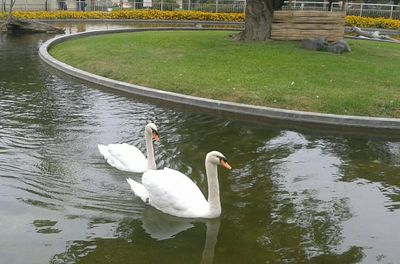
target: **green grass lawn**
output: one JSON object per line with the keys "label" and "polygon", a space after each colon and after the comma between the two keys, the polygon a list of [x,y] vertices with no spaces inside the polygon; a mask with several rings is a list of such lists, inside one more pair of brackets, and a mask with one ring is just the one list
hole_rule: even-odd
{"label": "green grass lawn", "polygon": [[400,118],[400,45],[387,43],[358,40],[348,40],[353,52],[341,55],[303,50],[299,46],[299,42],[287,42],[247,43],[231,41],[229,35],[235,32],[221,31],[161,31],[153,32],[124,33],[95,36],[64,42],[52,48],[49,53],[60,60],[73,66],[105,77],[154,88],[203,97],[243,103],[289,109],[339,114],[371,116],[394,117]]}

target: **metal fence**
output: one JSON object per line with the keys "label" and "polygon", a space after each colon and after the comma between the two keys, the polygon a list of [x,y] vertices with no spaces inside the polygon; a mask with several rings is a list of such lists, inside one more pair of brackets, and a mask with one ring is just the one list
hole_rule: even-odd
{"label": "metal fence", "polygon": [[[244,12],[245,2],[240,0],[239,1],[231,0],[215,0],[211,2],[204,3],[194,0],[177,1],[167,0],[132,0],[128,1],[90,0],[17,0],[12,10],[29,11],[49,11],[60,10],[83,11],[105,11],[135,9],[146,9],[169,10],[188,10],[210,12],[221,12],[236,13]],[[1,11],[7,11],[9,7],[9,1],[5,0],[1,0]]]}
{"label": "metal fence", "polygon": [[[340,11],[344,9],[347,15],[361,16],[368,17],[383,17],[387,18],[400,19],[400,5],[386,4],[359,3],[346,3],[344,7],[341,1],[332,3],[332,11]],[[304,1],[300,1],[292,0],[292,9],[297,10],[329,10],[328,2],[321,1],[321,2]],[[288,9],[288,1],[286,1],[284,8]]]}
{"label": "metal fence", "polygon": [[[169,10],[187,10],[211,12],[244,12],[245,8],[245,1],[241,0],[16,0],[14,10],[33,11],[44,11],[62,10],[85,11],[109,11],[123,9],[146,9]],[[374,17],[383,17],[396,19],[400,19],[400,5],[384,4],[348,3],[343,7],[341,2],[334,2],[331,11],[340,11],[344,9],[347,15]],[[313,2],[315,1],[301,1],[291,0],[291,8],[294,10],[329,10],[328,1]],[[10,0],[1,0],[1,11],[7,11]],[[288,1],[286,1],[282,9],[289,9]]]}
{"label": "metal fence", "polygon": [[[101,1],[83,0],[16,0],[13,10],[20,11],[46,11],[63,10],[84,11],[101,10],[106,11],[108,6],[110,6],[111,1],[107,1],[105,0]],[[7,11],[9,8],[10,0],[1,0],[1,11]]]}

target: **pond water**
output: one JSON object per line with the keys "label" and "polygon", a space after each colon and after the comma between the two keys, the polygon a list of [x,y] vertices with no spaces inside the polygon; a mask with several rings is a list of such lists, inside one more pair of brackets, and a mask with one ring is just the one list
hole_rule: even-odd
{"label": "pond water", "polygon": [[[289,263],[396,263],[400,257],[400,140],[366,135],[341,135],[339,130],[323,133],[279,128],[272,124],[203,112],[196,109],[178,107],[117,92],[71,78],[53,70],[39,60],[38,45],[52,36],[44,35],[15,36],[3,34],[0,38],[0,247],[1,263]],[[181,219],[163,214],[145,205],[130,190],[125,178],[131,177],[139,181],[141,175],[119,171],[107,165],[97,150],[97,143],[130,143],[144,150],[143,129],[148,120],[156,120],[162,140],[155,145],[156,158],[159,168],[167,166],[181,171],[190,176],[199,186],[203,192],[207,192],[204,164],[205,154],[211,150],[218,150],[225,154],[233,167],[231,171],[219,170],[222,207],[222,216],[215,220]],[[69,32],[127,26],[94,24],[69,24]]]}

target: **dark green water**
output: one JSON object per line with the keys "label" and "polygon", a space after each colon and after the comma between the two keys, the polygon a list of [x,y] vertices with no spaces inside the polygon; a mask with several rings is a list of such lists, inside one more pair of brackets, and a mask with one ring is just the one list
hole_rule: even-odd
{"label": "dark green water", "polygon": [[[2,34],[0,40],[0,263],[311,263],[398,263],[400,238],[400,141],[366,136],[340,136],[337,130],[331,133],[303,132],[277,128],[274,124],[243,121],[233,116],[224,116],[171,106],[108,90],[64,76],[43,64],[37,54],[39,44],[52,36],[44,35],[13,36]],[[132,194],[125,180],[128,176],[140,181],[140,175],[118,171],[105,163],[97,149],[97,143],[130,143],[144,150],[143,129],[148,120],[155,120],[161,133],[161,140],[155,147],[157,162],[160,168],[167,166],[188,174],[206,194],[204,155],[211,150],[219,150],[227,156],[234,170],[228,171],[220,170],[220,184],[223,216],[215,220],[187,220],[168,216],[146,206]],[[82,30],[72,23],[69,27],[72,32]],[[87,24],[85,29],[95,29],[99,26]]]}

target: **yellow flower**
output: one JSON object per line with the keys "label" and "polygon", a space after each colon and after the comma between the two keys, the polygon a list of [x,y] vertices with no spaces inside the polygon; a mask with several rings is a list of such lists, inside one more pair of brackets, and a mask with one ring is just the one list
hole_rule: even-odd
{"label": "yellow flower", "polygon": [[[183,10],[175,11],[145,10],[116,10],[111,12],[103,12],[99,11],[87,12],[65,11],[38,11],[34,12],[28,11],[14,11],[13,14],[16,18],[31,19],[143,19],[166,20],[208,20],[215,21],[238,22],[243,22],[245,19],[245,13],[212,13],[197,11],[187,11]],[[375,18],[352,16],[346,16],[345,20],[346,26],[355,26],[363,28],[377,28],[400,29],[400,20],[389,19],[385,18]],[[5,19],[7,16],[7,12],[0,12],[0,19]]]}

